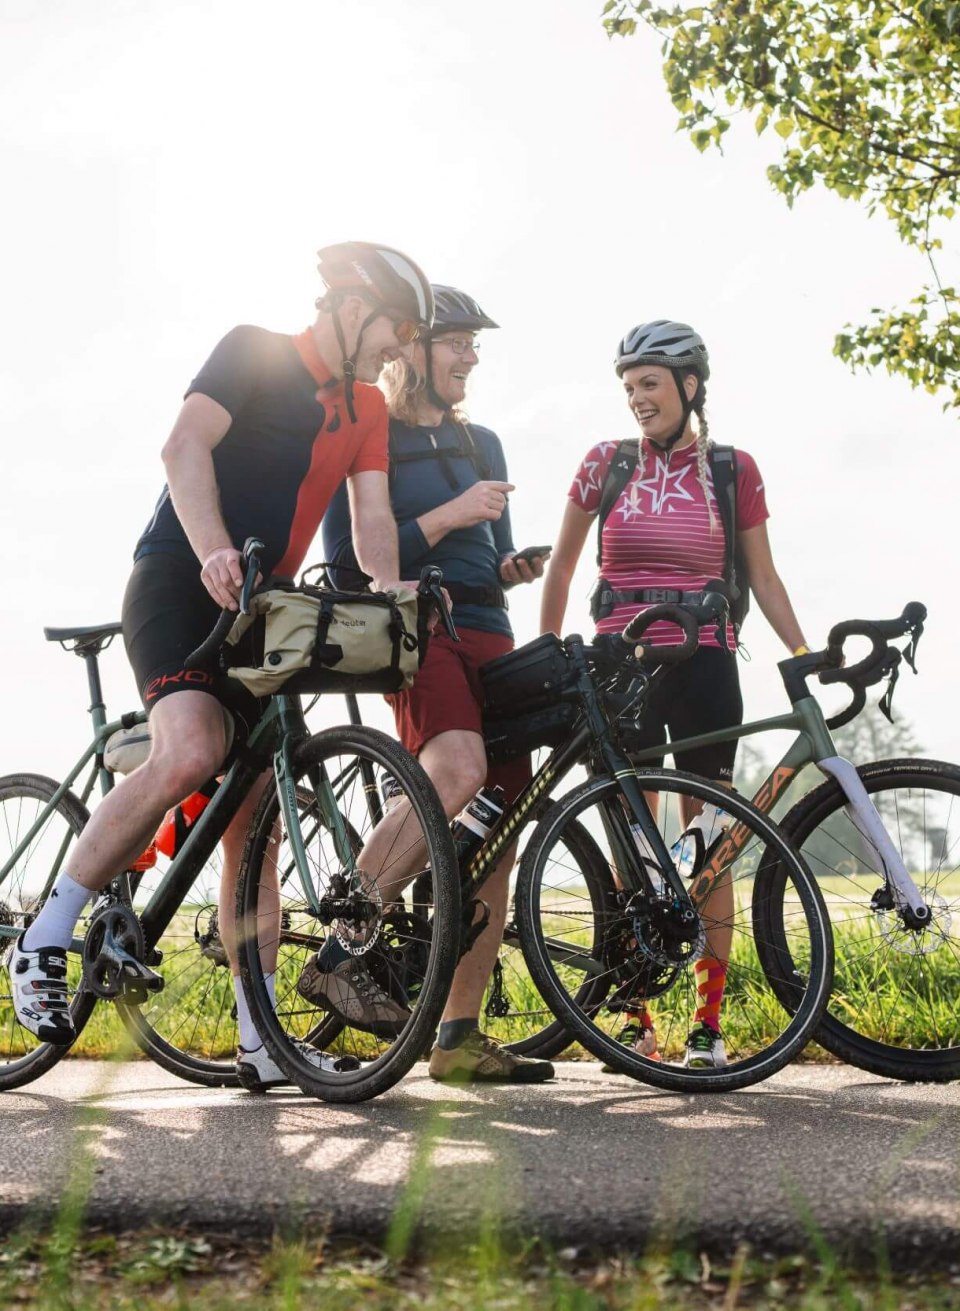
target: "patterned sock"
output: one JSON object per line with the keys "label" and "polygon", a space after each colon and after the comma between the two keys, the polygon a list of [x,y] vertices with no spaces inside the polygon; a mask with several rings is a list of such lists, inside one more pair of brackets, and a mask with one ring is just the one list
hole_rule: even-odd
{"label": "patterned sock", "polygon": [[704,957],[697,961],[695,967],[695,979],[698,998],[698,1003],[693,1020],[694,1025],[705,1024],[715,1031],[720,1033],[720,1014],[728,964],[711,957]]}
{"label": "patterned sock", "polygon": [[94,894],[74,880],[65,870],[59,876],[49,896],[36,917],[23,935],[23,949],[33,951],[50,946],[67,948],[71,942],[77,921],[88,901]]}
{"label": "patterned sock", "polygon": [[460,1046],[467,1037],[474,1031],[478,1029],[478,1020],[473,1018],[441,1022],[438,1033],[437,1044],[442,1050],[448,1051]]}

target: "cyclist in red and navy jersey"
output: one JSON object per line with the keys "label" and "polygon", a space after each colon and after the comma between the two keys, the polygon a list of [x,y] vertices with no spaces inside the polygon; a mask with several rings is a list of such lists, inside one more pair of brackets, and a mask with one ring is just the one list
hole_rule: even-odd
{"label": "cyclist in red and navy jersey", "polygon": [[[328,503],[344,479],[349,489],[357,559],[379,588],[395,585],[399,577],[397,535],[388,490],[387,411],[376,379],[433,322],[433,294],[423,272],[407,256],[390,247],[351,241],[321,249],[318,269],[325,287],[313,326],[293,337],[249,326],[235,328],[220,342],[187,390],[184,404],[162,453],[168,481],[139,541],[122,611],[124,641],[151,721],[151,758],[104,798],[85,829],[44,907],[16,944],[10,967],[18,1019],[45,1041],[68,1043],[74,1038],[61,963],[85,902],[146,848],[166,810],[196,790],[222,765],[226,751],[226,704],[242,727],[258,716],[257,703],[212,673],[184,669],[184,660],[213,628],[222,606],[236,610],[243,579],[241,548],[248,535],[264,540],[263,570],[292,576],[301,565]],[[251,794],[225,834],[219,926],[234,973],[240,1033],[238,1072],[246,1086],[259,1089],[285,1081],[256,1035],[236,973],[235,882],[247,826],[265,780]]]}
{"label": "cyclist in red and navy jersey", "polygon": [[[634,327],[619,343],[616,365],[632,413],[641,430],[637,464],[602,524],[600,568],[604,603],[595,612],[598,633],[620,632],[635,614],[660,599],[695,598],[709,581],[723,578],[726,541],[714,489],[705,405],[710,359],[701,337],[688,325],[660,319]],[[725,647],[712,629],[701,630],[700,647],[693,657],[673,669],[651,698],[635,749],[742,724],[743,714],[733,628],[729,625]],[[737,545],[746,564],[751,588],[765,617],[791,653],[806,651],[804,639],[785,588],[774,565],[766,529],[768,515],[762,479],[751,455],[736,451]],[[582,461],[570,489],[562,523],[546,579],[541,610],[541,631],[561,633],[572,577],[585,542],[600,509],[604,484],[619,442],[594,445]],[[718,1023],[730,944],[712,929],[705,956],[696,965],[698,1003],[685,1060],[691,1066],[723,1065],[726,1057]],[[732,786],[736,741],[676,754],[675,765]],[[638,1003],[620,1037],[647,1056],[656,1056],[656,1037],[648,1010]],[[727,878],[712,895],[708,910],[717,922],[731,922],[732,888]],[[659,643],[680,641],[673,624],[653,624],[647,637]],[[691,803],[682,819],[689,825],[699,807]]]}

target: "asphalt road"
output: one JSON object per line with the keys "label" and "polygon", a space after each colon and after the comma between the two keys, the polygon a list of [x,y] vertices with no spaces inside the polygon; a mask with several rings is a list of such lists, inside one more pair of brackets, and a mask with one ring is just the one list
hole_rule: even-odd
{"label": "asphalt road", "polygon": [[660,1092],[585,1064],[561,1064],[556,1082],[542,1087],[453,1089],[432,1084],[421,1065],[398,1088],[374,1102],[340,1108],[278,1090],[265,1097],[185,1085],[144,1060],[117,1065],[68,1059],[42,1080],[0,1100],[0,1232],[10,1231],[30,1214],[55,1209],[84,1149],[93,1167],[87,1213],[95,1224],[122,1230],[158,1223],[237,1233],[324,1227],[334,1233],[381,1240],[398,1216],[409,1221],[421,1247],[499,1227],[510,1236],[542,1235],[558,1246],[644,1249],[650,1242],[686,1242],[720,1255],[744,1240],[757,1252],[796,1251],[808,1246],[813,1225],[844,1255],[872,1262],[880,1235],[896,1266],[960,1264],[960,1086],[894,1084],[839,1066],[795,1066],[756,1088],[728,1095],[692,1097]]}

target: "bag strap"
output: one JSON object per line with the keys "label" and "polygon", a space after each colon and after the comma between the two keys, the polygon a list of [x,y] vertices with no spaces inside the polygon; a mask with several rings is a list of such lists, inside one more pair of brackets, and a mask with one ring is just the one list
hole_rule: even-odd
{"label": "bag strap", "polygon": [[735,558],[736,554],[737,508],[737,462],[734,447],[727,445],[711,445],[708,454],[713,480],[714,491],[725,535],[725,555],[723,576],[732,593],[731,600],[735,600],[739,595]]}
{"label": "bag strap", "polygon": [[638,438],[630,438],[620,442],[604,477],[598,515],[597,563],[599,567],[602,560],[602,536],[604,524],[617,500],[632,476],[638,464],[639,452]]}
{"label": "bag strap", "polygon": [[490,480],[491,471],[468,424],[452,420],[458,439],[456,446],[438,446],[431,432],[430,439],[433,444],[430,450],[400,452],[392,427],[388,434],[388,447],[390,470],[389,477],[391,486],[395,480],[397,467],[402,464],[430,460],[438,460],[448,483],[453,490],[460,489],[460,484],[451,466],[450,457],[455,456],[469,459],[479,480]]}

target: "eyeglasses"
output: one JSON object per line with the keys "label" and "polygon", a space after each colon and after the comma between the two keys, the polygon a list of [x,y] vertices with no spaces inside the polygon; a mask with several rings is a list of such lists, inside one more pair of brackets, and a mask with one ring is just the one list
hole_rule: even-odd
{"label": "eyeglasses", "polygon": [[455,355],[462,356],[468,352],[479,353],[481,343],[472,337],[437,337],[432,340],[436,343],[442,343],[448,346]]}

